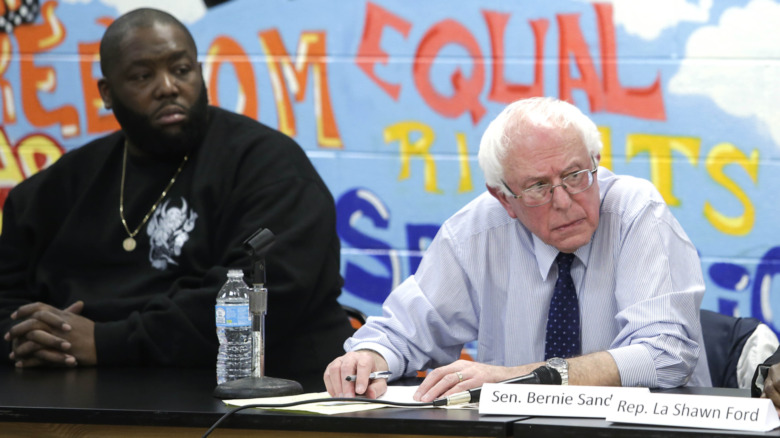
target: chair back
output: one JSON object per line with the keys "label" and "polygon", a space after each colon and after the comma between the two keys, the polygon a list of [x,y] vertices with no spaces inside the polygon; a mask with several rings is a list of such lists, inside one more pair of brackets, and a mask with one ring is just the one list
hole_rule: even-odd
{"label": "chair back", "polygon": [[365,324],[367,318],[365,314],[359,310],[353,307],[341,304],[346,312],[350,321],[351,326],[356,330]]}
{"label": "chair back", "polygon": [[738,363],[748,340],[761,323],[758,319],[750,317],[734,317],[707,310],[700,310],[700,317],[704,341],[712,384],[715,387],[739,388],[740,380],[737,371]]}

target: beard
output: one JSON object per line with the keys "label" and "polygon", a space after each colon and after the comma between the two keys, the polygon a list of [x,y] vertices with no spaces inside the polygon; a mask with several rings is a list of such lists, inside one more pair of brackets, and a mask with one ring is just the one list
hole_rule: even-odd
{"label": "beard", "polygon": [[203,82],[200,92],[195,102],[187,111],[187,117],[181,126],[181,130],[175,133],[169,133],[153,125],[149,116],[135,111],[129,107],[111,91],[113,113],[129,141],[139,149],[150,156],[165,160],[179,159],[197,147],[203,139],[207,128],[208,110],[208,100],[206,86]]}

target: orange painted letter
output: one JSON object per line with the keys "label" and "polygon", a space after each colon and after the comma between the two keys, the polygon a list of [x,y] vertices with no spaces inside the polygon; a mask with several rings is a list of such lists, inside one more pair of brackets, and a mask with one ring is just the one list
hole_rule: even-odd
{"label": "orange painted letter", "polygon": [[46,127],[60,123],[61,135],[66,138],[78,136],[80,132],[78,111],[71,105],[65,105],[51,111],[43,107],[38,98],[38,92],[44,92],[53,93],[57,86],[56,76],[53,67],[37,67],[34,62],[35,55],[46,51],[61,44],[65,38],[65,30],[61,23],[54,13],[56,2],[47,2],[42,6],[41,15],[45,22],[41,24],[19,26],[14,33],[17,39],[21,56],[20,71],[22,94],[22,105],[28,121],[35,127]]}
{"label": "orange painted letter", "polygon": [[219,106],[218,91],[218,78],[221,65],[225,62],[230,62],[235,70],[238,82],[238,92],[236,112],[254,119],[258,118],[258,104],[256,86],[253,69],[247,55],[241,46],[234,40],[226,36],[219,36],[212,43],[207,52],[207,57],[204,67],[204,78],[208,84],[209,100],[214,106]]}
{"label": "orange painted letter", "polygon": [[12,55],[12,51],[9,34],[4,33],[0,33],[0,99],[2,103],[3,124],[10,124],[16,122],[17,118],[13,95],[13,90],[10,83],[7,79],[2,79],[5,73],[11,60]]}
{"label": "orange painted letter", "polygon": [[318,143],[323,147],[339,148],[343,147],[332,107],[328,83],[326,52],[326,34],[322,32],[302,32],[294,63],[284,46],[278,30],[274,29],[259,33],[261,44],[266,53],[266,60],[268,67],[279,117],[279,130],[292,137],[296,134],[295,120],[287,89],[288,81],[297,101],[302,101],[305,96],[309,67],[313,65],[314,75],[315,111],[317,123],[317,133]]}
{"label": "orange painted letter", "polygon": [[[99,42],[94,42],[90,43],[80,43],[78,47],[81,79],[87,123],[87,133],[94,134],[106,132],[110,132],[120,129],[119,125],[112,113],[108,112],[101,113],[104,108],[104,105],[98,90],[97,81],[93,74],[93,70],[99,62]],[[112,20],[109,18],[101,18],[96,21],[108,27]]]}

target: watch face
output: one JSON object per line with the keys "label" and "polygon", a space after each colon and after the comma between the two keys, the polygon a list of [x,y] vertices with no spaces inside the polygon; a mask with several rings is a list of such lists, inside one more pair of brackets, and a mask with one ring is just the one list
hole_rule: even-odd
{"label": "watch face", "polygon": [[548,365],[555,367],[567,367],[567,363],[564,359],[558,358],[553,358],[548,361]]}
{"label": "watch face", "polygon": [[565,359],[559,358],[552,358],[547,361],[547,365],[555,370],[560,376],[560,380],[558,383],[562,385],[568,385],[568,363]]}

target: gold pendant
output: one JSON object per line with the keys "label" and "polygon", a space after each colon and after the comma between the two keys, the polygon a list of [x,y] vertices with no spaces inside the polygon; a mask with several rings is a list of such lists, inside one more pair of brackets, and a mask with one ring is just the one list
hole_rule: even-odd
{"label": "gold pendant", "polygon": [[124,238],[123,245],[124,250],[128,252],[132,252],[136,247],[136,242],[133,237],[129,237],[125,239]]}

